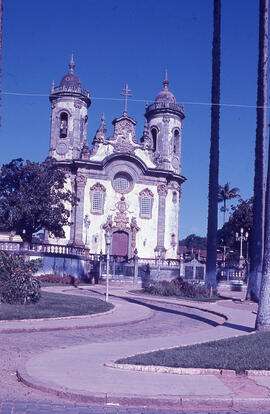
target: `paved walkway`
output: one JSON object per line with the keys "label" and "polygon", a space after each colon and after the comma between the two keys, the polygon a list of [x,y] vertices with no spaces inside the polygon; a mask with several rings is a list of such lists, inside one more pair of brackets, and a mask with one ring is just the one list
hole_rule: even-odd
{"label": "paved walkway", "polygon": [[[38,353],[25,361],[16,363],[17,369],[24,384],[36,389],[85,403],[97,403],[107,407],[122,406],[137,406],[157,407],[174,409],[217,408],[224,409],[244,407],[251,409],[270,409],[269,391],[270,385],[269,377],[250,377],[211,375],[178,375],[165,373],[128,371],[108,367],[104,364],[126,356],[157,349],[190,344],[251,333],[255,322],[254,305],[246,303],[226,301],[211,303],[180,302],[174,299],[149,299],[125,293],[125,288],[114,286],[109,300],[116,306],[114,311],[99,316],[58,320],[0,322],[0,333],[13,333],[49,331],[83,329],[90,329],[94,332],[101,327],[105,333],[99,341],[73,346],[59,346],[46,352]],[[106,328],[110,329],[126,325],[135,331],[144,321],[148,321],[148,330],[142,338],[131,338],[115,328],[116,337],[111,340],[106,340]],[[190,318],[190,324],[184,324],[182,329],[169,330],[165,327],[155,331],[155,316],[158,312],[163,322],[169,326],[170,317]],[[79,294],[103,297],[105,287],[96,286],[80,289],[61,288],[67,294]],[[243,293],[234,292],[234,296],[238,299],[243,298]],[[231,294],[224,286],[224,294]]]}

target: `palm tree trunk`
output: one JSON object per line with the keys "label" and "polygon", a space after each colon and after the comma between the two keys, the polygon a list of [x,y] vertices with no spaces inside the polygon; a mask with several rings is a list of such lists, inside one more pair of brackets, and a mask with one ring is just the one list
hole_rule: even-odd
{"label": "palm tree trunk", "polygon": [[267,182],[265,210],[265,240],[264,247],[263,268],[262,279],[258,312],[256,322],[256,330],[270,330],[270,152],[269,154],[268,165]]}
{"label": "palm tree trunk", "polygon": [[257,97],[257,121],[256,136],[255,159],[254,192],[253,215],[253,226],[251,238],[251,245],[250,268],[248,292],[248,297],[253,300],[258,301],[259,297],[261,278],[263,254],[264,228],[265,191],[265,153],[266,131],[266,120],[267,110],[266,108],[268,100],[267,94],[268,70],[268,0],[260,0],[259,35],[259,49],[258,72]]}
{"label": "palm tree trunk", "polygon": [[3,12],[3,0],[0,0],[0,128],[1,126],[2,117],[1,114],[1,109],[2,103],[1,105],[2,97],[2,30]]}
{"label": "palm tree trunk", "polygon": [[219,156],[219,129],[220,109],[219,105],[220,101],[220,51],[221,29],[221,0],[214,0],[214,24],[212,50],[212,85],[211,100],[212,104],[211,109],[211,136],[210,155],[209,178],[208,214],[207,245],[206,278],[206,283],[209,287],[214,288],[216,287],[216,266],[217,244],[218,203],[218,190]]}
{"label": "palm tree trunk", "polygon": [[224,199],[224,223],[222,224],[225,224],[226,220],[226,199]]}

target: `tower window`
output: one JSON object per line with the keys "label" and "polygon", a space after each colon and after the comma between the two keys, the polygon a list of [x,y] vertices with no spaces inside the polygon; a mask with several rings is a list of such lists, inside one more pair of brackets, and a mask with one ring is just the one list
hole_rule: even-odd
{"label": "tower window", "polygon": [[145,189],[139,193],[140,211],[140,216],[141,218],[150,219],[152,218],[152,209],[154,196],[152,192],[148,189]]}
{"label": "tower window", "polygon": [[153,142],[153,150],[156,151],[157,145],[157,130],[155,127],[151,129],[151,133]]}
{"label": "tower window", "polygon": [[175,191],[173,191],[172,196],[172,201],[173,203],[177,203],[177,192]]}
{"label": "tower window", "polygon": [[97,183],[90,189],[91,207],[91,213],[94,214],[104,214],[104,205],[106,189],[105,188],[102,184],[98,183]]}
{"label": "tower window", "polygon": [[180,146],[179,137],[180,137],[179,130],[175,130],[174,132],[173,147],[173,152],[176,153],[179,151],[179,144]]}
{"label": "tower window", "polygon": [[68,121],[68,114],[66,112],[62,112],[60,115],[60,138],[65,138],[67,137]]}

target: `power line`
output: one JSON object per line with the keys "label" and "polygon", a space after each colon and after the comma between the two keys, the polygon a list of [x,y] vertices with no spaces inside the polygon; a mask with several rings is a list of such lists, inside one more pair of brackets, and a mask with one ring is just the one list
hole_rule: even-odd
{"label": "power line", "polygon": [[[222,107],[230,107],[251,108],[263,108],[270,109],[270,106],[265,106],[249,105],[243,104],[221,103],[201,102],[191,101],[184,101],[180,103],[177,104],[182,105],[194,105],[209,106],[214,105]],[[48,97],[51,95],[47,94],[29,93],[6,92],[5,92],[2,92],[3,95],[22,96],[44,97]],[[91,96],[92,101],[93,100],[115,101],[123,101],[123,98],[101,97],[97,97]],[[150,102],[153,102],[152,99],[129,99],[130,102],[141,102],[147,104]]]}

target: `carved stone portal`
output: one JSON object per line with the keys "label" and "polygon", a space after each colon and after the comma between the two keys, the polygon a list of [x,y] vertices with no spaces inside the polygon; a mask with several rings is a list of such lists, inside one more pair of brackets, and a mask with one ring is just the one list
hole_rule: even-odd
{"label": "carved stone portal", "polygon": [[125,200],[125,196],[121,196],[121,200],[117,202],[115,206],[117,210],[115,216],[109,215],[106,222],[103,226],[103,230],[113,232],[126,230],[131,238],[130,243],[130,257],[133,257],[136,246],[136,234],[140,229],[137,224],[136,217],[132,217],[129,223],[129,218],[127,213],[129,205]]}

